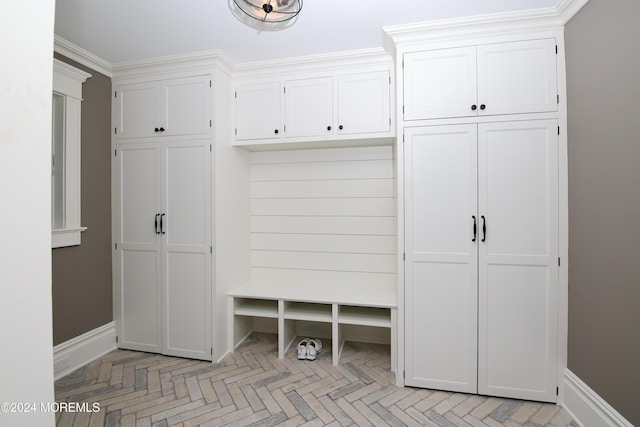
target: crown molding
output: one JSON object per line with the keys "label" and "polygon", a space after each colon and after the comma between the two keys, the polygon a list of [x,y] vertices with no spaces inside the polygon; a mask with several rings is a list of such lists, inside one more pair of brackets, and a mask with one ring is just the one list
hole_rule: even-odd
{"label": "crown molding", "polygon": [[288,74],[307,72],[317,72],[332,71],[340,67],[356,67],[360,65],[368,67],[378,65],[388,66],[392,64],[392,57],[381,47],[355,50],[296,57],[265,61],[243,63],[236,65],[235,70],[234,77],[237,78],[249,77],[254,78],[258,76],[266,77],[274,74],[281,75],[283,69],[286,69]]}
{"label": "crown molding", "polygon": [[112,64],[88,51],[72,43],[58,35],[54,35],[54,52],[58,53],[64,56],[108,77],[112,77]]}
{"label": "crown molding", "polygon": [[152,58],[141,60],[131,61],[113,64],[112,68],[113,72],[113,77],[118,79],[129,78],[134,78],[138,76],[153,74],[159,72],[163,74],[173,73],[190,72],[200,69],[205,70],[210,70],[214,68],[221,70],[226,74],[231,76],[233,72],[233,63],[221,49],[214,50]]}
{"label": "crown molding", "polygon": [[396,54],[393,46],[437,40],[478,36],[486,36],[498,33],[504,34],[511,32],[533,31],[541,29],[547,29],[555,27],[561,29],[589,0],[560,0],[559,4],[553,7],[527,10],[440,20],[421,23],[383,27],[383,46],[392,54]]}
{"label": "crown molding", "polygon": [[564,25],[575,16],[589,0],[560,0],[556,6],[556,10],[562,21]]}

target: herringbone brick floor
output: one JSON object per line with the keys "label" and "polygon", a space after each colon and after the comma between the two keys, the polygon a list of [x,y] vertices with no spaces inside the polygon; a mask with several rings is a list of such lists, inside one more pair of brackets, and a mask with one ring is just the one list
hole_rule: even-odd
{"label": "herringbone brick floor", "polygon": [[295,348],[290,349],[285,360],[277,359],[277,340],[275,335],[254,333],[236,351],[218,364],[123,350],[116,350],[55,382],[56,402],[99,403],[99,411],[61,411],[57,413],[57,425],[74,427],[89,426],[181,427],[242,426],[433,426],[456,427],[573,426],[572,421],[564,410],[556,405],[412,388],[397,388],[391,371],[388,346],[347,342],[338,366],[331,365],[331,350],[327,344],[316,361],[297,361]]}

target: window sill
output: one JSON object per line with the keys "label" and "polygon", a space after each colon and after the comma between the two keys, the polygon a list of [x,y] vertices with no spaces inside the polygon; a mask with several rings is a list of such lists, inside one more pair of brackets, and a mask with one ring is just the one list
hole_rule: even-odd
{"label": "window sill", "polygon": [[52,230],[52,248],[56,248],[74,246],[80,245],[81,241],[81,233],[87,229],[86,227],[80,227],[78,228],[56,229]]}

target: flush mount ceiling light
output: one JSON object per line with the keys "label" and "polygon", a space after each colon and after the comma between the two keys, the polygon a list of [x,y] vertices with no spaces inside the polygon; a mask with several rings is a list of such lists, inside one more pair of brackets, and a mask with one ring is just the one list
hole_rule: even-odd
{"label": "flush mount ceiling light", "polygon": [[229,0],[229,6],[232,11],[238,20],[255,29],[272,31],[281,30],[288,27],[293,24],[302,8],[303,0]]}

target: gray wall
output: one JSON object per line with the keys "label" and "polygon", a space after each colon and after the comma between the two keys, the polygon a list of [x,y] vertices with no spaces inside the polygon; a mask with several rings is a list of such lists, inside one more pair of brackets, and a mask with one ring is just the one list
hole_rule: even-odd
{"label": "gray wall", "polygon": [[569,303],[568,368],[586,383],[634,425],[640,425],[640,404],[638,388],[640,384],[640,46],[640,2],[636,0],[591,0],[567,25],[565,34],[567,67],[569,135]]}
{"label": "gray wall", "polygon": [[110,130],[111,112],[111,80],[106,76],[55,53],[54,57],[93,75],[83,85],[81,152],[81,224],[88,229],[82,233],[80,246],[52,249],[53,336],[54,346],[112,321],[111,220],[111,168]]}

